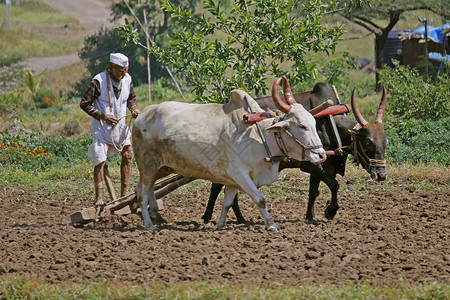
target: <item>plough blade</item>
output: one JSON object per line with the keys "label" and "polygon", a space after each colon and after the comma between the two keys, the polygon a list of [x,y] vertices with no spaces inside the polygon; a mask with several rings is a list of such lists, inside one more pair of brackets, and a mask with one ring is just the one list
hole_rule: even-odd
{"label": "plough blade", "polygon": [[[90,222],[113,214],[118,215],[125,215],[137,211],[138,206],[136,193],[133,193],[126,196],[116,199],[104,206],[94,206],[82,209],[81,211],[76,212],[71,215],[71,224],[77,227],[82,226]],[[180,175],[176,175],[155,184],[155,196],[157,200],[158,210],[163,210],[163,203],[161,198],[177,188],[195,179],[184,177]]]}

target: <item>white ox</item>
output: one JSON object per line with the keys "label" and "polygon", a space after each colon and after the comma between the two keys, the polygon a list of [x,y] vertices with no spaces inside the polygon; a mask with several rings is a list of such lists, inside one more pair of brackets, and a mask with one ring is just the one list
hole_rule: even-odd
{"label": "white ox", "polygon": [[[255,112],[264,112],[246,92],[234,89],[230,94],[230,102],[226,104],[192,104],[176,102],[166,102],[146,107],[138,117],[134,124],[132,137],[135,156],[140,175],[140,179],[136,188],[145,228],[152,230],[156,229],[151,219],[157,216],[157,204],[154,191],[154,185],[157,180],[172,173],[176,173],[188,177],[207,180],[226,185],[222,211],[217,226],[219,230],[226,229],[226,215],[238,190],[246,192],[259,207],[267,230],[279,229],[267,212],[265,199],[257,187],[270,184],[277,179],[279,162],[268,162],[263,159],[267,154],[255,125],[244,123],[243,115],[249,113],[246,97]],[[301,105],[296,103],[286,90],[289,86],[287,79],[283,77],[287,104],[282,101],[277,93],[281,78],[274,84],[273,93],[277,99],[277,105],[287,114],[275,123],[273,117],[259,122],[264,136],[272,155],[284,155],[278,146],[273,132],[280,132],[284,138],[284,142],[291,158],[298,160],[308,160],[315,164],[322,163],[326,157],[316,130],[314,117]]]}

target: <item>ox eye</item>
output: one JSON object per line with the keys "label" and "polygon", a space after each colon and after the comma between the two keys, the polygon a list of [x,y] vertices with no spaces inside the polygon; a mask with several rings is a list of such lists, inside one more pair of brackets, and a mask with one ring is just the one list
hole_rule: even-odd
{"label": "ox eye", "polygon": [[302,124],[298,124],[299,128],[302,129],[306,129],[306,126]]}

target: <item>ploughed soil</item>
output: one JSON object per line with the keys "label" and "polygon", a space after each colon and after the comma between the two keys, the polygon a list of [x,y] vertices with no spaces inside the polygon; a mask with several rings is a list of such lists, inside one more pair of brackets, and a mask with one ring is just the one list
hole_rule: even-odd
{"label": "ploughed soil", "polygon": [[228,230],[218,232],[215,227],[220,211],[220,197],[211,223],[205,225],[201,218],[209,193],[209,183],[201,181],[194,182],[175,191],[164,198],[164,208],[160,213],[166,222],[159,225],[160,230],[155,232],[144,230],[140,215],[113,216],[76,228],[70,225],[70,215],[81,208],[91,206],[92,194],[73,196],[43,193],[30,188],[3,186],[0,198],[0,274],[30,275],[51,283],[79,283],[94,280],[113,280],[133,284],[154,280],[166,283],[200,281],[238,285],[257,283],[301,284],[310,281],[330,284],[368,281],[373,283],[394,285],[402,281],[413,283],[424,281],[450,283],[450,221],[449,217],[450,193],[448,182],[442,181],[428,182],[428,188],[413,179],[390,180],[380,183],[372,182],[367,175],[353,180],[340,177],[340,208],[334,220],[326,221],[323,215],[329,195],[326,188],[321,188],[322,193],[316,203],[316,216],[325,222],[314,225],[303,222],[306,209],[308,178],[306,174],[291,170],[270,187],[263,187],[269,213],[281,228],[282,232],[267,232],[255,204],[246,195],[241,195],[241,208],[248,224],[237,224],[231,209],[228,215]]}

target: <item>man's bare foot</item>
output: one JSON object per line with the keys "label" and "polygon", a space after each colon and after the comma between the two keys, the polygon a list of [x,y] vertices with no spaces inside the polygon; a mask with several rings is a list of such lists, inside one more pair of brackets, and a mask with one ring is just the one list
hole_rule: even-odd
{"label": "man's bare foot", "polygon": [[102,200],[104,199],[99,199],[95,202],[95,206],[104,206],[106,203]]}

